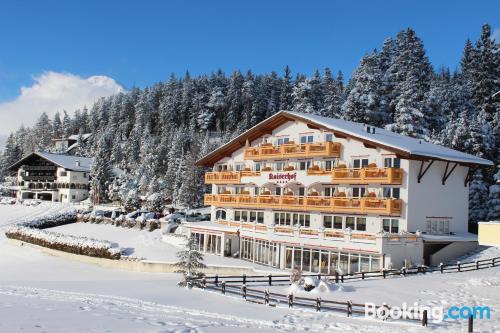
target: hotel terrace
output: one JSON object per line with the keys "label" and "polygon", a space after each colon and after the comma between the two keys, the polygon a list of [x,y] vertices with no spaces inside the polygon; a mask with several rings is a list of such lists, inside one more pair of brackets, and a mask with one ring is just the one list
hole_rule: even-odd
{"label": "hotel terrace", "polygon": [[473,170],[482,165],[491,165],[490,161],[377,128],[357,123],[300,113],[281,111],[202,158],[196,164],[213,168],[205,176],[205,182],[212,185],[211,194],[205,195],[205,204],[211,206],[212,221],[185,224],[197,241],[198,248],[204,252],[233,257],[283,269],[291,269],[328,274],[378,270],[382,268],[398,268],[406,265],[435,264],[466,252],[477,245],[477,237],[468,233],[468,186]]}

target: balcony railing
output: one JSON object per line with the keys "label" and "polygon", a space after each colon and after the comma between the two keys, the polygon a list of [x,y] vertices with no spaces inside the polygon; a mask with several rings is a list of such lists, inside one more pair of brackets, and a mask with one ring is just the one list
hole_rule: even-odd
{"label": "balcony railing", "polygon": [[336,213],[364,213],[397,216],[401,215],[402,205],[402,199],[380,198],[374,198],[370,197],[362,198],[328,197],[306,196],[307,197],[290,196],[262,195],[258,196],[225,194],[206,194],[204,199],[205,205],[213,205],[225,207],[244,208],[267,208],[279,210],[304,211],[316,211]]}
{"label": "balcony railing", "polygon": [[340,157],[341,144],[337,142],[324,142],[320,143],[297,144],[293,143],[288,143],[278,146],[274,146],[270,144],[264,144],[258,147],[254,147],[246,148],[244,154],[244,160],[261,160],[277,158],[290,158],[295,157],[299,158],[318,157]]}
{"label": "balcony railing", "polygon": [[52,181],[56,180],[56,176],[22,176],[22,179],[25,181],[40,181],[44,182],[48,181]]}
{"label": "balcony railing", "polygon": [[28,171],[53,171],[57,170],[57,167],[53,165],[51,166],[43,166],[29,165],[25,165],[21,167],[23,168],[21,169]]}
{"label": "balcony railing", "polygon": [[241,183],[241,177],[246,176],[259,176],[261,172],[249,171],[246,170],[242,171],[235,171],[209,172],[205,173],[205,184],[237,184]]}
{"label": "balcony railing", "polygon": [[369,184],[373,183],[380,184],[402,184],[403,176],[403,170],[400,168],[378,168],[373,168],[350,169],[346,168],[336,168],[332,170],[332,183],[337,184]]}

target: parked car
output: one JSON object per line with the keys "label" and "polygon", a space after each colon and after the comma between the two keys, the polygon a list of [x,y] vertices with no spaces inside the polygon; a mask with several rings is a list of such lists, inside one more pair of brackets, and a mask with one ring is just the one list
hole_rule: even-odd
{"label": "parked car", "polygon": [[148,211],[146,210],[137,210],[125,215],[125,220],[130,222],[134,221],[138,218],[144,213],[148,213]]}
{"label": "parked car", "polygon": [[111,219],[115,220],[119,218],[124,215],[125,215],[125,212],[124,212],[120,210],[113,210],[111,214]]}

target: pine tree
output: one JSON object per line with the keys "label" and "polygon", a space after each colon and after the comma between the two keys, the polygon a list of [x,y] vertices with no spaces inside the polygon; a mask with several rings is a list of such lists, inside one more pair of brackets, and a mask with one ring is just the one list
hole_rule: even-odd
{"label": "pine tree", "polygon": [[203,254],[197,250],[197,244],[196,240],[192,234],[186,241],[185,249],[181,251],[177,252],[178,262],[174,265],[179,268],[176,273],[183,273],[183,280],[178,283],[179,286],[186,287],[186,286],[191,287],[195,286],[197,287],[201,287],[201,282],[199,278],[205,275],[199,270],[207,267],[203,262]]}
{"label": "pine tree", "polygon": [[52,124],[52,131],[53,129],[52,137],[55,138],[61,138],[63,134],[62,122],[61,121],[59,112],[56,112],[53,119]]}
{"label": "pine tree", "polygon": [[43,112],[35,125],[33,131],[35,138],[36,142],[36,150],[41,151],[47,151],[51,148],[52,144],[52,136],[53,130],[51,122],[49,118],[45,112]]}
{"label": "pine tree", "polygon": [[288,110],[288,111],[292,110],[293,106],[293,99],[292,95],[293,91],[292,84],[292,80],[290,68],[287,65],[284,70],[284,74],[282,82],[279,109],[282,110]]}
{"label": "pine tree", "polygon": [[500,168],[494,178],[496,183],[489,187],[488,207],[488,211],[487,220],[490,221],[500,221]]}
{"label": "pine tree", "polygon": [[91,168],[90,175],[91,180],[90,182],[93,200],[94,205],[107,201],[107,195],[108,187],[111,183],[113,175],[109,159],[110,154],[109,149],[109,139],[103,134],[98,141]]}
{"label": "pine tree", "polygon": [[487,201],[488,203],[488,189],[483,179],[483,176],[481,170],[476,170],[474,174],[471,182],[469,188],[469,221],[475,223],[479,221],[484,221],[487,216],[488,212]]}

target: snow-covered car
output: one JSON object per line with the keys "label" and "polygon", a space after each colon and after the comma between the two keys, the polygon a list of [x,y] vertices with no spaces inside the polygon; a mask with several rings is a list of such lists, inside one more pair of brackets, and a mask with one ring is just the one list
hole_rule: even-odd
{"label": "snow-covered car", "polygon": [[3,197],[1,201],[0,202],[3,204],[9,204],[11,205],[16,203],[17,202],[16,198],[6,197],[4,199]]}
{"label": "snow-covered car", "polygon": [[180,212],[176,212],[174,213],[165,215],[165,216],[159,219],[161,223],[170,223],[170,221],[175,222],[185,221],[186,217],[185,213]]}
{"label": "snow-covered car", "polygon": [[112,220],[115,220],[120,218],[121,217],[125,215],[125,212],[124,212],[120,210],[113,210],[110,217],[111,217]]}
{"label": "snow-covered car", "polygon": [[125,215],[125,220],[130,222],[134,222],[143,214],[150,213],[146,210],[137,210]]}
{"label": "snow-covered car", "polygon": [[99,210],[93,210],[89,215],[89,219],[92,221],[98,220],[102,220],[105,218],[110,218],[112,213],[111,211]]}

